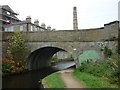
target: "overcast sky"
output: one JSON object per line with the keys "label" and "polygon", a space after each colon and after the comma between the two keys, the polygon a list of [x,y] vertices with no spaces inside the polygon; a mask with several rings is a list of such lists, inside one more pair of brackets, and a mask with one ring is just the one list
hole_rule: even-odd
{"label": "overcast sky", "polygon": [[0,5],[9,5],[15,12],[19,13],[18,19],[25,20],[26,16],[30,16],[32,17],[32,21],[33,23],[35,19],[38,19],[40,23],[45,23],[47,27],[49,24],[51,27],[56,29],[59,30],[66,30],[73,29],[73,7],[75,6],[77,7],[78,27],[80,29],[94,28],[103,27],[104,25],[105,24],[113,21],[118,20],[118,3],[120,0],[0,0]]}

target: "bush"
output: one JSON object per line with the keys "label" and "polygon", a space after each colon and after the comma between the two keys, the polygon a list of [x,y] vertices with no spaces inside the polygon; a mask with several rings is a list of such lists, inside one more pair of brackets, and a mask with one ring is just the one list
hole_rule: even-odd
{"label": "bush", "polygon": [[11,72],[12,70],[11,66],[8,64],[4,64],[3,62],[2,66],[2,70],[3,74],[6,74]]}
{"label": "bush", "polygon": [[27,48],[25,39],[22,38],[22,33],[21,35],[20,31],[16,31],[18,32],[14,32],[13,36],[9,39],[9,46],[7,50],[8,55],[10,59],[20,61],[24,61],[26,59],[27,55],[29,52],[28,48]]}
{"label": "bush", "polygon": [[12,61],[14,60],[4,58],[2,61],[2,74],[5,75],[16,73],[21,72],[25,69],[25,64],[23,62],[19,61]]}
{"label": "bush", "polygon": [[108,79],[108,81],[109,79],[111,83],[118,83],[118,77],[120,74],[119,70],[118,69],[118,60],[119,62],[118,57],[117,59],[115,55],[114,57],[113,55],[114,59],[110,58],[112,59],[102,60],[100,61],[99,59],[98,63],[90,62],[83,63],[78,69],[79,71],[89,73],[94,75],[95,76],[103,77]]}
{"label": "bush", "polygon": [[104,47],[104,54],[106,58],[110,57],[112,54],[112,50],[107,48],[108,47]]}

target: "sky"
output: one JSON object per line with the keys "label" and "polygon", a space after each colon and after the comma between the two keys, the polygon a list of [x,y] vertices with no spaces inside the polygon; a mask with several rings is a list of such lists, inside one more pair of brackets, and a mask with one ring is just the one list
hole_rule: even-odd
{"label": "sky", "polygon": [[9,5],[13,11],[14,11],[20,14],[19,15],[18,18],[21,20],[25,20],[27,16],[31,16],[32,20],[33,23],[34,21],[34,20],[38,19],[41,26],[41,23],[45,23],[47,27],[48,26],[51,26],[51,28],[55,28],[57,30],[72,30],[73,28],[73,7],[76,6],[77,8],[78,26],[79,29],[81,29],[96,28],[103,27],[105,23],[106,24],[110,22],[118,20],[118,3],[120,0],[0,0],[0,5]]}

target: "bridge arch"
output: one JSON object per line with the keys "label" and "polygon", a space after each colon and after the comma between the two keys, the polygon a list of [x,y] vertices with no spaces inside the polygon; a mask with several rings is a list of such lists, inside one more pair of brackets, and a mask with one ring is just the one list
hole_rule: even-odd
{"label": "bridge arch", "polygon": [[60,51],[64,51],[68,52],[68,51],[61,48],[48,46],[47,47],[43,47],[35,50],[29,54],[27,61],[27,69],[32,70],[40,69],[46,67],[50,66],[51,65],[51,61],[50,63],[52,57],[53,57],[54,54]]}

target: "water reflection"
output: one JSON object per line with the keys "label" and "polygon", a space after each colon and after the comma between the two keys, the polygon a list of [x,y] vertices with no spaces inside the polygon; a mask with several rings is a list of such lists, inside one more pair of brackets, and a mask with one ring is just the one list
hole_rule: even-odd
{"label": "water reflection", "polygon": [[54,66],[48,67],[42,69],[31,71],[30,71],[17,75],[10,76],[4,77],[2,81],[4,81],[2,83],[2,87],[5,88],[39,88],[41,86],[38,81],[41,79],[42,79],[47,76],[50,75],[50,74],[60,70],[68,68],[74,65],[75,65],[73,61],[69,61],[71,62],[66,63],[68,62],[64,62],[63,64],[61,63]]}

